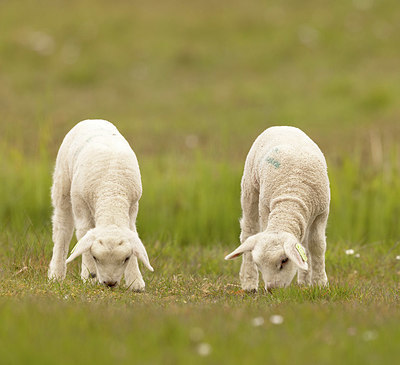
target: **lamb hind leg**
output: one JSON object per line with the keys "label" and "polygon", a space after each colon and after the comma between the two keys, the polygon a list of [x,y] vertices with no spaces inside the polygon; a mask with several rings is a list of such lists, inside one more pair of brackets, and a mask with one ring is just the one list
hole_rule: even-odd
{"label": "lamb hind leg", "polygon": [[135,232],[136,232],[136,219],[138,214],[139,204],[138,202],[134,203],[133,203],[130,209],[129,215],[130,217],[130,229]]}
{"label": "lamb hind leg", "polygon": [[312,285],[323,286],[328,286],[328,280],[325,269],[326,236],[325,235],[326,227],[328,216],[328,212],[326,212],[317,217],[312,225],[310,229],[309,245],[309,249],[311,258],[312,270]]}
{"label": "lamb hind leg", "polygon": [[[257,191],[254,191],[253,187],[247,187],[242,183],[242,190],[241,201],[243,216],[240,222],[241,230],[240,240],[242,244],[249,237],[258,233],[260,229],[259,220],[259,212],[258,207],[259,195]],[[247,252],[243,254],[242,264],[239,275],[241,283],[242,289],[248,292],[256,292],[258,288],[258,280],[259,280],[257,267],[253,260],[251,252]]]}

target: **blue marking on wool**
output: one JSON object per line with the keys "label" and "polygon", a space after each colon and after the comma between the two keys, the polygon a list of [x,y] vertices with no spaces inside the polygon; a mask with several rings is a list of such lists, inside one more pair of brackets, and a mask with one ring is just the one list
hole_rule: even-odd
{"label": "blue marking on wool", "polygon": [[275,160],[275,159],[271,157],[267,157],[266,161],[268,161],[266,162],[272,165],[277,169],[281,166],[281,163],[277,160]]}
{"label": "blue marking on wool", "polygon": [[[277,169],[280,168],[281,164],[278,160],[270,156],[267,156],[266,158],[266,162],[272,165]],[[274,148],[273,151],[275,153],[279,153],[279,149],[278,148]]]}

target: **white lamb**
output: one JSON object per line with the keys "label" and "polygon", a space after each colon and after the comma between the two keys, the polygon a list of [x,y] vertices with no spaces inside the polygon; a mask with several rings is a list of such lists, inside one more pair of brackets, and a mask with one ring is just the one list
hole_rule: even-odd
{"label": "white lamb", "polygon": [[241,202],[243,214],[241,221],[241,245],[224,259],[232,259],[244,254],[240,272],[240,279],[243,290],[255,292],[258,287],[258,269],[261,271],[266,290],[276,287],[288,287],[298,271],[298,284],[324,286],[328,284],[325,268],[325,259],[326,241],[325,232],[329,212],[330,196],[329,182],[325,158],[319,148],[307,135],[296,127],[270,127],[258,137],[251,148],[246,160],[241,186]]}
{"label": "white lamb", "polygon": [[[82,265],[81,276],[83,280],[96,278],[101,283],[109,287],[113,287],[119,284],[123,275],[127,287],[136,291],[144,291],[145,285],[136,260],[140,259],[149,270],[153,271],[144,246],[137,233],[135,224],[138,211],[138,202],[142,193],[141,178],[137,158],[128,143],[114,125],[104,120],[86,120],[77,124],[65,137],[58,152],[53,179],[52,194],[52,201],[54,209],[53,220],[53,237],[54,247],[48,275],[50,279],[64,280],[67,264],[82,254]],[[67,260],[69,244],[75,227],[78,242]]]}

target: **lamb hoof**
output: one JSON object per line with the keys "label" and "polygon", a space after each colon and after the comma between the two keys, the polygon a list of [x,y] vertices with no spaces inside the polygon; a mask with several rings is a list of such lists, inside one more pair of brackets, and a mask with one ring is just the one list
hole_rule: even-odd
{"label": "lamb hoof", "polygon": [[298,280],[298,285],[301,286],[309,286],[311,285],[311,281],[307,280]]}
{"label": "lamb hoof", "polygon": [[141,293],[145,291],[145,284],[143,280],[144,279],[136,279],[129,285],[127,285],[128,289],[132,290],[134,292]]}
{"label": "lamb hoof", "polygon": [[63,281],[66,275],[66,270],[60,269],[54,269],[50,268],[48,272],[48,279],[51,281]]}
{"label": "lamb hoof", "polygon": [[328,287],[329,285],[328,279],[326,278],[319,278],[317,279],[313,279],[312,285],[314,286],[323,287]]}
{"label": "lamb hoof", "polygon": [[97,279],[97,277],[96,273],[88,272],[90,271],[86,271],[81,273],[81,278],[84,283],[87,283],[91,285],[95,285],[99,283]]}
{"label": "lamb hoof", "polygon": [[258,285],[253,283],[242,283],[242,289],[247,293],[252,294],[257,293],[258,287]]}

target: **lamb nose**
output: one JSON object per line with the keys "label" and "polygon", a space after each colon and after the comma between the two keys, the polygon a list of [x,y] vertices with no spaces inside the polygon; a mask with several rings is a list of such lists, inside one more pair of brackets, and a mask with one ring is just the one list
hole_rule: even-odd
{"label": "lamb nose", "polygon": [[103,284],[111,288],[116,286],[117,284],[117,282],[115,281],[106,281],[102,282],[105,283]]}

